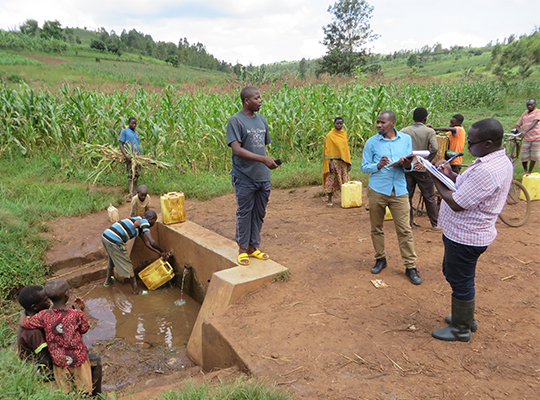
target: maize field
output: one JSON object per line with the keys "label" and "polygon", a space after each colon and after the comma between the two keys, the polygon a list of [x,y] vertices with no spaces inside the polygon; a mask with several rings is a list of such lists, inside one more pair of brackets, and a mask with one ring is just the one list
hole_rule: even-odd
{"label": "maize field", "polygon": [[[137,117],[143,154],[174,164],[219,170],[230,169],[230,150],[226,143],[225,135],[228,118],[241,108],[239,88],[233,92],[215,93],[203,88],[192,93],[182,92],[172,87],[168,87],[159,92],[137,89],[118,91],[108,94],[65,85],[55,93],[42,89],[32,89],[22,85],[17,90],[4,85],[0,87],[0,155],[13,153],[34,154],[46,150],[64,154],[74,154],[84,143],[117,145],[119,132],[126,126],[128,117]],[[410,124],[412,112],[417,106],[427,107],[433,124],[446,124],[451,115],[463,108],[492,106],[502,103],[506,94],[504,87],[496,81],[479,80],[470,82],[415,84],[389,84],[367,85],[351,82],[340,85],[320,84],[295,87],[286,84],[261,86],[263,105],[260,112],[268,121],[272,138],[269,154],[281,157],[285,161],[306,161],[319,158],[326,133],[332,128],[332,120],[337,116],[344,117],[352,153],[361,151],[364,141],[375,133],[375,120],[381,111],[389,109],[396,113],[398,129]],[[534,93],[540,84],[532,82],[519,90]]]}

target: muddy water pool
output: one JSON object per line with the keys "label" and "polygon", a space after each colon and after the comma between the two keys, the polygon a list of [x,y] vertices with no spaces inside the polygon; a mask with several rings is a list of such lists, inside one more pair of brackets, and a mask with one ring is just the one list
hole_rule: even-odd
{"label": "muddy water pool", "polygon": [[84,336],[85,343],[90,347],[97,341],[107,340],[113,338],[121,338],[133,344],[140,345],[149,344],[153,346],[160,345],[170,348],[182,346],[189,338],[201,305],[185,294],[180,289],[168,284],[143,296],[136,296],[131,293],[130,285],[116,282],[106,289],[102,284],[98,284],[84,297],[86,308],[86,313],[90,318],[91,329]]}

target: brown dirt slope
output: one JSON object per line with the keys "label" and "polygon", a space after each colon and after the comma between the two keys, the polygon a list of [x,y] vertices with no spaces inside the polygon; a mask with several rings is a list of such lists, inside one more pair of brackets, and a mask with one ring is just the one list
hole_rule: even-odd
{"label": "brown dirt slope", "polygon": [[[389,265],[378,277],[369,273],[374,261],[369,233],[370,225],[365,208],[343,209],[338,206],[327,208],[322,199],[314,196],[321,188],[311,187],[288,191],[274,190],[271,196],[263,229],[262,249],[278,262],[290,268],[292,278],[287,282],[273,284],[233,305],[224,316],[216,318],[214,322],[246,357],[253,373],[289,388],[299,399],[433,399],[494,398],[537,399],[540,373],[539,257],[540,241],[539,236],[540,202],[533,202],[533,213],[528,223],[522,228],[510,228],[498,221],[499,236],[480,259],[477,271],[477,319],[480,327],[470,343],[441,342],[431,338],[431,331],[444,326],[443,317],[449,313],[451,290],[440,271],[443,252],[441,233],[429,230],[427,217],[416,218],[423,227],[414,229],[419,271],[424,281],[420,286],[413,286],[404,275],[392,221],[384,222]],[[232,194],[204,203],[188,203],[191,208],[187,213],[189,219],[234,240],[235,224],[235,200]],[[372,278],[382,278],[390,287],[377,290],[371,283]]]}

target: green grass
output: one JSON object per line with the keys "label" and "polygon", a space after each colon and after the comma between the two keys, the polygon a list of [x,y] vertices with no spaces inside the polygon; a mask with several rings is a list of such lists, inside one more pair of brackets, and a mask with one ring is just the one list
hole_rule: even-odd
{"label": "green grass", "polygon": [[18,66],[24,65],[43,66],[43,63],[34,59],[22,56],[16,53],[2,50],[0,50],[0,65],[20,65]]}
{"label": "green grass", "polygon": [[[114,81],[140,85],[149,84],[164,87],[168,85],[174,85],[188,82],[199,81],[205,81],[211,84],[215,84],[223,81],[226,75],[182,66],[175,68],[164,64],[152,63],[128,62],[121,60],[113,61],[102,59],[98,62],[95,60],[83,62],[71,62],[66,64],[67,67],[86,76],[95,76]],[[99,58],[98,54],[95,58]]]}
{"label": "green grass", "polygon": [[0,399],[21,400],[54,400],[83,399],[85,397],[74,394],[65,394],[60,391],[52,389],[50,384],[44,382],[35,365],[19,360],[14,351],[4,349],[0,351],[0,380],[2,383],[0,386]]}
{"label": "green grass", "polygon": [[252,380],[237,379],[234,383],[227,383],[221,382],[221,385],[211,386],[207,383],[200,385],[196,385],[190,384],[185,388],[178,391],[170,391],[160,396],[160,400],[292,400],[293,396],[283,389],[268,385],[264,382],[256,382]]}
{"label": "green grass", "polygon": [[70,181],[69,170],[59,171],[60,166],[56,163],[55,158],[32,158],[14,157],[12,158],[3,158],[0,163],[0,302],[4,306],[6,301],[14,296],[21,287],[31,284],[43,284],[48,271],[44,266],[44,256],[48,243],[43,233],[49,229],[45,221],[63,216],[83,215],[104,209],[111,202],[120,202],[121,194],[109,191],[92,190],[82,181]]}

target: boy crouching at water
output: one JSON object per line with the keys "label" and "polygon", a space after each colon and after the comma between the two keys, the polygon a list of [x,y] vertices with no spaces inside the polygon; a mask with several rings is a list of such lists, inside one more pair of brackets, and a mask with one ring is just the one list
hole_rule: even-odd
{"label": "boy crouching at water", "polygon": [[78,297],[75,301],[81,310],[77,310],[66,306],[69,296],[69,286],[65,280],[57,279],[47,283],[44,288],[47,296],[53,303],[51,310],[43,310],[33,316],[22,321],[23,328],[27,329],[44,328],[46,340],[53,362],[53,373],[58,386],[67,394],[73,387],[77,390],[92,395],[92,381],[91,368],[87,348],[81,336],[89,330],[89,325],[84,312],[84,301]]}

